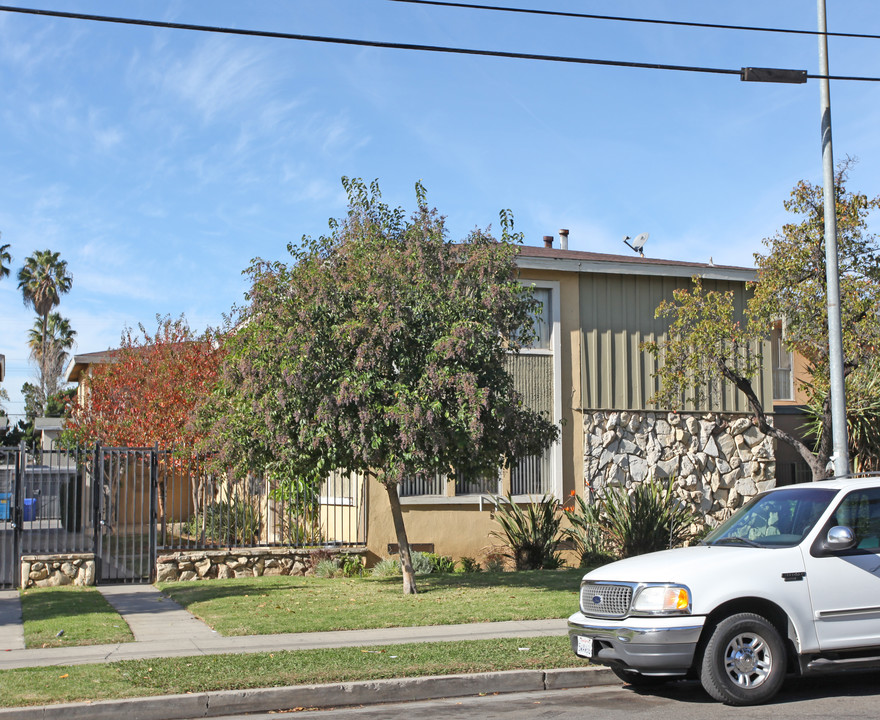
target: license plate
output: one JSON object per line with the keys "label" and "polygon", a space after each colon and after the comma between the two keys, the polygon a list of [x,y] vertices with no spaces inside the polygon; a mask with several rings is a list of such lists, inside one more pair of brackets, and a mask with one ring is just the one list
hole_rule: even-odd
{"label": "license plate", "polygon": [[576,654],[579,656],[589,658],[593,657],[593,638],[580,636],[577,636]]}

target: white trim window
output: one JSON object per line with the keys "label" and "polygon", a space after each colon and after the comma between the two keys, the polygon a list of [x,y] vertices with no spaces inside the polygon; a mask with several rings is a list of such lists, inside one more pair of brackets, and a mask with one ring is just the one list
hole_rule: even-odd
{"label": "white trim window", "polygon": [[[559,283],[555,281],[521,281],[534,289],[541,304],[534,318],[536,340],[510,359],[510,370],[514,377],[514,385],[531,407],[545,413],[554,423],[559,423],[562,416],[561,385],[561,343],[559,299]],[[503,493],[502,476],[475,478],[459,476],[453,486],[446,474],[432,477],[407,479],[398,486],[403,504],[470,503],[482,503],[486,494]],[[523,501],[548,493],[562,499],[562,444],[558,442],[541,455],[525,458],[510,470],[510,490],[515,499]]]}
{"label": "white trim window", "polygon": [[[556,281],[526,281],[521,282],[530,286],[541,305],[535,316],[534,326],[536,338],[530,346],[522,349],[518,357],[514,358],[513,372],[515,386],[532,408],[544,413],[552,422],[559,423],[562,415],[561,365],[560,292],[560,284]],[[521,499],[547,493],[562,499],[562,445],[558,441],[541,455],[525,458],[511,468],[510,491],[513,496]]]}
{"label": "white trim window", "polygon": [[771,329],[770,341],[771,346],[772,382],[773,400],[794,400],[793,363],[792,353],[785,345],[784,324],[782,320],[776,320]]}

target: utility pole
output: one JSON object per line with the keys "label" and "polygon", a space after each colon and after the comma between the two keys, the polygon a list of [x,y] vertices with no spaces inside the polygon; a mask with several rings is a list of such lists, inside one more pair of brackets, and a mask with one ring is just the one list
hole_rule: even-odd
{"label": "utility pole", "polygon": [[826,12],[825,0],[818,0],[819,50],[821,110],[821,126],[824,194],[824,224],[826,265],[830,384],[829,388],[831,401],[834,475],[846,475],[849,471],[842,333],[839,281],[836,210],[836,195],[833,160],[829,69]]}

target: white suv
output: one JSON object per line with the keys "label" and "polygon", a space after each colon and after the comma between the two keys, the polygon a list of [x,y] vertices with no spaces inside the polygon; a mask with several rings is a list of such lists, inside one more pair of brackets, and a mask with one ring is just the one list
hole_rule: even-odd
{"label": "white suv", "polygon": [[648,685],[686,676],[698,677],[706,691],[717,700],[737,706],[765,702],[779,690],[787,672],[801,673],[880,665],[880,476],[842,478],[775,489],[757,496],[695,546],[634,557],[606,565],[583,576],[580,593],[580,610],[568,619],[573,652],[596,663],[609,665],[619,677],[635,685]]}

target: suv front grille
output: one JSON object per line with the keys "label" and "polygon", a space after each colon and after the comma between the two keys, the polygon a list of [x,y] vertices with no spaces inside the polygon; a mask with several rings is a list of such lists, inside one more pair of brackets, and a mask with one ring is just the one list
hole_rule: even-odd
{"label": "suv front grille", "polygon": [[600,617],[623,617],[627,615],[631,603],[633,590],[630,585],[608,583],[585,583],[581,585],[580,602],[581,610],[584,615]]}

